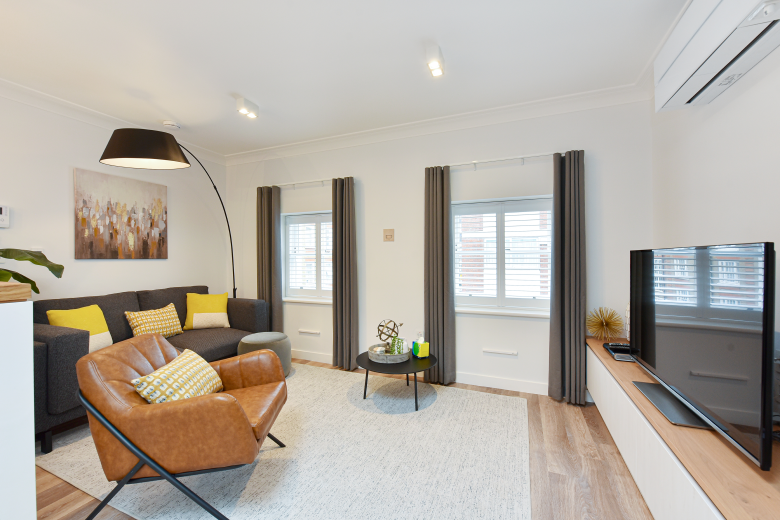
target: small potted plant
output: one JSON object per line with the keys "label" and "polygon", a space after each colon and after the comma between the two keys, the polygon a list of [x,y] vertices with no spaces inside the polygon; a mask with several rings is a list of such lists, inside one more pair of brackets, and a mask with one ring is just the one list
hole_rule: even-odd
{"label": "small potted plant", "polygon": [[[12,260],[21,261],[27,261],[40,266],[46,267],[56,278],[61,278],[64,270],[64,266],[52,262],[41,252],[7,248],[5,249],[0,249],[0,257]],[[36,282],[22,274],[11,270],[0,267],[0,281],[7,282],[13,279],[19,282],[30,284],[32,291],[39,295],[40,293]]]}

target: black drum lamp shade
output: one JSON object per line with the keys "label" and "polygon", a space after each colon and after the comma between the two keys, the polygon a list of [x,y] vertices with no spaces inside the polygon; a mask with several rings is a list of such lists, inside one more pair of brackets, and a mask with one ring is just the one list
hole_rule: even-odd
{"label": "black drum lamp shade", "polygon": [[100,159],[101,163],[114,166],[141,169],[164,170],[188,168],[190,164],[173,135],[165,132],[152,130],[131,128],[115,129]]}

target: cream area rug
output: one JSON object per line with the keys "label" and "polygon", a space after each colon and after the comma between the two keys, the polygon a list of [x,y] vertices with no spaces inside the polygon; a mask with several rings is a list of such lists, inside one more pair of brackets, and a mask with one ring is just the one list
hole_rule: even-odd
{"label": "cream area rug", "polygon": [[[526,399],[419,383],[420,411],[414,412],[413,382],[407,387],[404,380],[370,376],[367,400],[363,400],[364,375],[297,364],[288,379],[288,399],[271,432],[288,446],[281,449],[267,439],[255,463],[238,469],[182,478],[182,482],[232,520],[299,519],[335,520],[354,519],[530,519],[529,444]],[[55,438],[55,451],[36,457],[37,465],[100,500],[116,485],[106,480],[87,426]],[[205,520],[213,518],[165,481],[124,486],[109,505],[139,520]]]}

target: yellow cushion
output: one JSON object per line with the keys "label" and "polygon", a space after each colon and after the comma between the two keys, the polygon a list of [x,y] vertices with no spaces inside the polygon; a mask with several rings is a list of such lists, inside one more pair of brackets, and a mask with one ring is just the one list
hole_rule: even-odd
{"label": "yellow cushion", "polygon": [[215,328],[230,328],[227,313],[227,308],[228,292],[223,294],[211,295],[205,294],[187,293],[187,316],[183,330]]}
{"label": "yellow cushion", "polygon": [[199,355],[189,350],[184,350],[184,352],[168,364],[148,375],[131,381],[139,395],[151,404],[156,404],[190,398],[220,392],[223,388],[223,384],[215,370]]}
{"label": "yellow cushion", "polygon": [[114,344],[103,313],[98,305],[92,305],[86,307],[69,310],[51,310],[47,311],[47,315],[50,325],[79,329],[88,331],[90,335],[89,342],[89,353]]}
{"label": "yellow cushion", "polygon": [[172,303],[160,309],[136,312],[124,312],[133,331],[133,335],[137,336],[148,333],[160,333],[166,338],[182,333],[181,324],[174,304]]}

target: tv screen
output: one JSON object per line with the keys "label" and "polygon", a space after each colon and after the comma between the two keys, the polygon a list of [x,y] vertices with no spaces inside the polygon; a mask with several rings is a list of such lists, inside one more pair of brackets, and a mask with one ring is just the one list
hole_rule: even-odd
{"label": "tv screen", "polygon": [[774,243],[743,244],[631,251],[631,292],[630,341],[633,356],[653,377],[706,423],[722,434],[750,459],[766,471],[771,467],[775,264]]}

